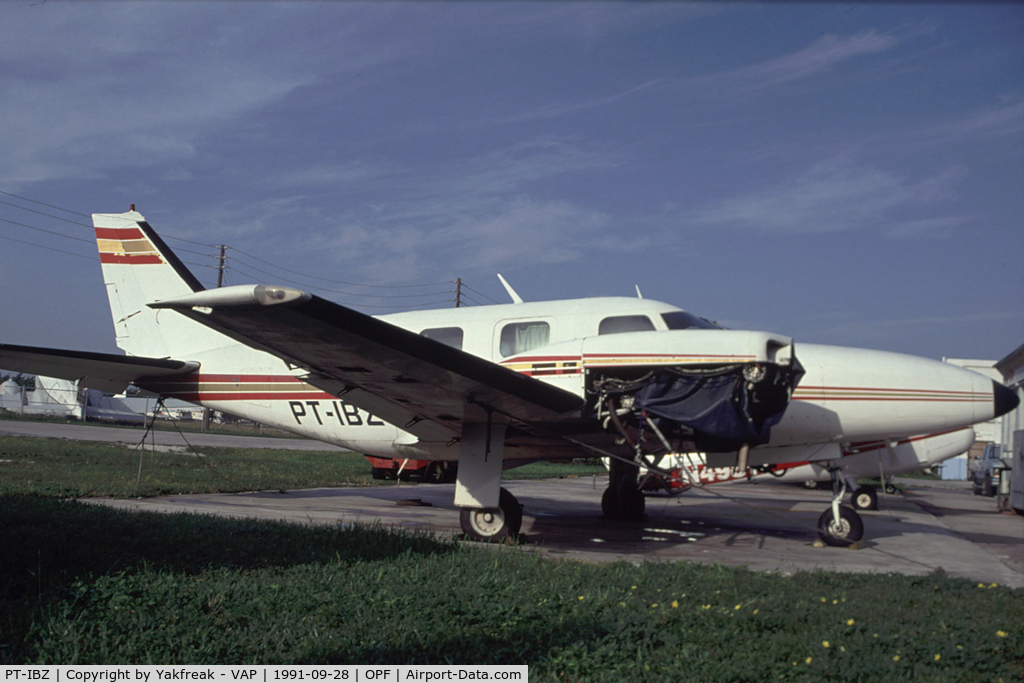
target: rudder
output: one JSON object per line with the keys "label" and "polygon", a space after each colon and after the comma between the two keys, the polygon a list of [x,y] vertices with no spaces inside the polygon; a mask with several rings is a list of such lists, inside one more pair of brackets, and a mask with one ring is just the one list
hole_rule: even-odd
{"label": "rudder", "polygon": [[149,308],[148,303],[184,296],[205,289],[202,285],[133,207],[131,211],[120,214],[92,214],[104,281],[106,285],[118,346],[130,355],[164,358],[186,359],[195,352],[222,347],[231,343],[225,336],[172,311],[159,311]]}

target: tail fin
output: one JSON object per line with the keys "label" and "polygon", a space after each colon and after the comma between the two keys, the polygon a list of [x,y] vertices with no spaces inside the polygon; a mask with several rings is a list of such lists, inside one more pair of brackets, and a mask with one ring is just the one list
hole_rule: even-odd
{"label": "tail fin", "polygon": [[141,214],[133,210],[122,214],[92,214],[103,275],[107,290],[118,346],[130,355],[164,358],[187,359],[196,352],[225,346],[231,342],[224,336],[173,311],[160,311],[149,308],[147,304],[162,300],[181,297],[204,289],[202,285],[146,222]]}

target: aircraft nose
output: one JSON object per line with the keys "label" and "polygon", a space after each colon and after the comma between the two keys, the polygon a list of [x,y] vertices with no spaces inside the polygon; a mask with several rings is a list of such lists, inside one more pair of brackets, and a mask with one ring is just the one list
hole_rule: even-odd
{"label": "aircraft nose", "polygon": [[1019,404],[1020,400],[1016,393],[1004,385],[998,383],[993,380],[993,393],[994,417],[998,417],[1007,413],[1015,409]]}

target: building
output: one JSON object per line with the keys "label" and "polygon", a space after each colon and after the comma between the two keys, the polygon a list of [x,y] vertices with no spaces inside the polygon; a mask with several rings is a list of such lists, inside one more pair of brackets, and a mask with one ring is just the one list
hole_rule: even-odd
{"label": "building", "polygon": [[1014,411],[1003,416],[1002,421],[1001,440],[1004,460],[1012,457],[1013,441],[1013,435],[1015,431],[1024,430],[1024,343],[1001,360],[995,363],[995,367],[1001,374],[1000,380],[1016,392],[1021,402]]}
{"label": "building", "polygon": [[[974,425],[976,436],[976,442],[968,452],[945,461],[941,466],[941,477],[945,480],[966,480],[970,478],[970,462],[981,456],[987,444],[1002,442],[1002,417],[987,422]],[[948,358],[943,358],[944,362],[976,372],[999,383],[1003,383],[1003,377],[1001,373],[996,367],[996,361],[988,360]]]}

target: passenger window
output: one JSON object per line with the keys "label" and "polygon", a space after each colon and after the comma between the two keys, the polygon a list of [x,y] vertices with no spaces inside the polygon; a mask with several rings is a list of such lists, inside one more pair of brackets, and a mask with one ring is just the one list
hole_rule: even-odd
{"label": "passenger window", "polygon": [[545,322],[525,322],[523,323],[514,323],[504,326],[501,333],[499,351],[503,357],[519,354],[549,344],[550,326]]}
{"label": "passenger window", "polygon": [[463,345],[464,333],[462,328],[456,327],[448,327],[444,328],[434,328],[422,330],[420,334],[425,337],[435,340],[447,345],[461,350]]}
{"label": "passenger window", "polygon": [[617,316],[605,318],[600,322],[598,334],[603,335],[630,332],[655,330],[655,326],[647,316],[639,315],[631,316]]}

